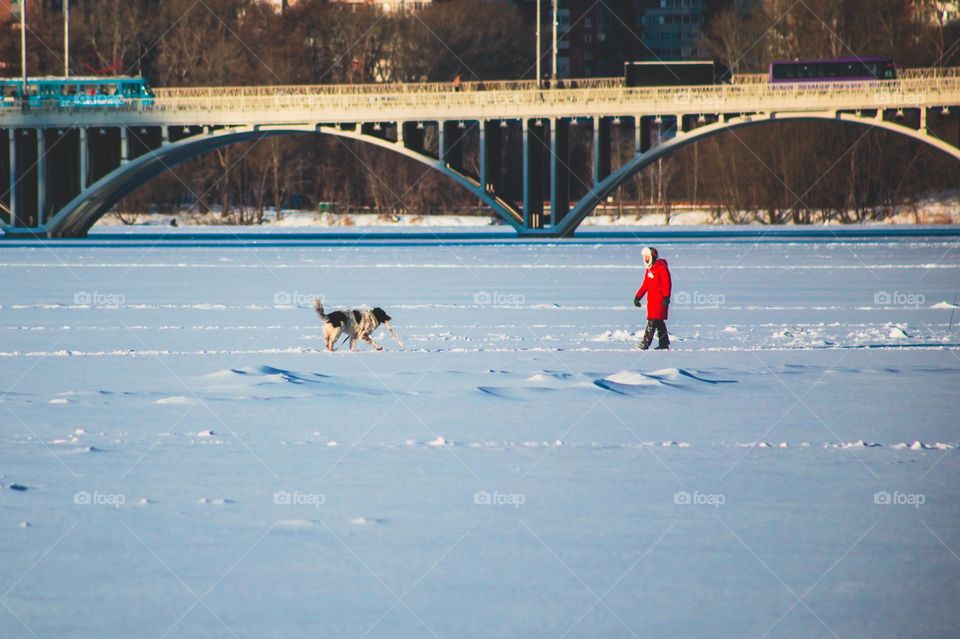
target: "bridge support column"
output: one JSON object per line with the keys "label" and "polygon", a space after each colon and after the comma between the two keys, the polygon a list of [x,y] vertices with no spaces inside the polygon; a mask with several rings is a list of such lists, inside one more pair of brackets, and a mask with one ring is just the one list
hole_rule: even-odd
{"label": "bridge support column", "polygon": [[610,120],[603,117],[594,117],[593,128],[594,137],[593,150],[593,181],[594,185],[598,184],[607,177],[609,176],[611,169],[611,149]]}
{"label": "bridge support column", "polygon": [[642,153],[643,141],[643,120],[642,116],[636,116],[634,119],[634,156],[638,156]]}
{"label": "bridge support column", "polygon": [[928,134],[927,119],[927,109],[924,107],[920,107],[920,114],[919,131],[924,134]]}
{"label": "bridge support column", "polygon": [[18,218],[17,177],[18,169],[16,147],[16,129],[12,128],[7,130],[9,145],[9,194],[10,222],[10,226],[16,226]]}
{"label": "bridge support column", "polygon": [[639,156],[649,150],[652,145],[651,134],[653,123],[653,118],[648,116],[637,116],[635,119],[635,155]]}
{"label": "bridge support column", "polygon": [[955,147],[960,148],[960,117],[954,116],[951,124],[952,128],[953,134],[946,138],[948,142],[952,144]]}
{"label": "bridge support column", "polygon": [[544,190],[543,185],[544,173],[543,169],[544,159],[544,143],[541,137],[543,127],[533,123],[525,117],[522,122],[523,156],[523,206],[524,228],[529,229],[540,229],[543,225]]}
{"label": "bridge support column", "polygon": [[448,142],[447,137],[447,131],[446,122],[440,121],[437,125],[438,147],[438,158],[442,165],[446,163]]}
{"label": "bridge support column", "polygon": [[45,129],[39,127],[36,131],[37,145],[37,214],[36,225],[41,228],[44,224],[46,219],[46,203],[47,199],[46,178],[46,140]]}
{"label": "bridge support column", "polygon": [[16,135],[11,137],[11,144],[15,146],[11,156],[11,184],[14,190],[12,195],[15,201],[14,211],[16,215],[10,226],[31,229],[37,227],[39,223],[38,205],[40,201],[41,169],[45,168],[43,160],[43,152],[40,148],[42,129],[31,127],[14,129]]}
{"label": "bridge support column", "polygon": [[460,128],[461,122],[455,121],[446,121],[440,123],[438,128],[440,145],[439,150],[441,161],[446,165],[458,171],[462,169],[463,163],[463,142],[466,135],[466,130]]}
{"label": "bridge support column", "polygon": [[120,161],[121,165],[126,164],[129,160],[129,149],[128,128],[125,126],[120,126]]}
{"label": "bridge support column", "polygon": [[487,192],[488,184],[487,149],[487,120],[480,120],[478,124],[479,130],[479,147],[478,151],[479,155],[479,178],[481,191]]}
{"label": "bridge support column", "polygon": [[448,141],[448,130],[446,122],[438,122],[437,134],[438,136],[438,157],[442,165],[447,163],[449,139]]}
{"label": "bridge support column", "polygon": [[569,121],[562,118],[552,119],[550,132],[551,148],[551,172],[550,176],[551,194],[550,200],[551,204],[551,225],[556,226],[569,211],[569,189],[571,173],[569,165]]}
{"label": "bridge support column", "polygon": [[424,130],[419,122],[404,122],[398,126],[398,131],[402,128],[402,135],[398,133],[399,138],[402,139],[402,143],[405,148],[421,152],[424,150]]}
{"label": "bridge support column", "polygon": [[88,130],[84,127],[79,127],[79,180],[81,193],[88,185]]}
{"label": "bridge support column", "polygon": [[480,154],[481,188],[488,193],[494,193],[500,181],[502,173],[501,164],[501,129],[500,122],[487,120],[480,124]]}
{"label": "bridge support column", "polygon": [[167,146],[170,142],[170,137],[169,130],[167,126],[161,126],[161,146]]}

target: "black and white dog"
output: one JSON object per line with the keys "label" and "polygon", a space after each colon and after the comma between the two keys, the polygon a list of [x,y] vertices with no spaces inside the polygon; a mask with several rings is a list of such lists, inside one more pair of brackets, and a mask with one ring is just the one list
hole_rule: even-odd
{"label": "black and white dog", "polygon": [[381,324],[386,326],[390,333],[400,346],[404,347],[403,343],[389,324],[391,318],[382,308],[339,310],[326,314],[322,304],[318,298],[314,298],[313,306],[323,323],[323,335],[326,348],[330,351],[335,350],[337,340],[343,335],[350,336],[350,350],[355,352],[357,342],[361,340],[370,344],[379,351],[384,349],[372,339],[371,335]]}

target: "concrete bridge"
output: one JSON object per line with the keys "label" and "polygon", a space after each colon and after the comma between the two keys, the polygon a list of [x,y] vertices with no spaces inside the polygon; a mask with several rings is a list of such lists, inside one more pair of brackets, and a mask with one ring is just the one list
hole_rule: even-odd
{"label": "concrete bridge", "polygon": [[[233,143],[286,134],[325,134],[365,142],[403,155],[436,169],[480,199],[521,235],[571,236],[586,216],[623,182],[653,162],[686,145],[733,129],[789,120],[834,121],[889,130],[927,144],[960,160],[960,69],[908,69],[895,81],[770,85],[763,76],[746,76],[733,84],[696,87],[627,88],[617,79],[567,81],[565,86],[541,90],[528,82],[466,83],[456,92],[450,84],[243,87],[160,89],[151,105],[132,100],[122,107],[64,109],[55,106],[38,109],[0,108],[0,175],[2,227],[6,236],[82,237],[115,203],[151,178],[188,159]],[[592,137],[592,175],[585,179],[573,173],[569,159],[571,135]],[[522,157],[522,191],[506,193],[503,158],[510,152]],[[617,162],[610,150],[614,127],[633,138],[631,157]],[[582,195],[573,202],[570,196],[573,179]],[[520,139],[519,145],[507,145],[506,139]]]}

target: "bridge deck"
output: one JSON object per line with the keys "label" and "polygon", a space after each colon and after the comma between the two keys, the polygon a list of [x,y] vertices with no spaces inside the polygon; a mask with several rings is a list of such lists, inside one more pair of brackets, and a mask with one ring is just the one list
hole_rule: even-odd
{"label": "bridge deck", "polygon": [[565,117],[581,117],[723,113],[752,113],[892,109],[954,105],[960,97],[960,73],[935,70],[915,70],[899,80],[878,82],[834,82],[776,85],[759,82],[691,87],[626,88],[617,79],[567,81],[571,88],[538,89],[530,82],[471,83],[465,90],[454,91],[451,84],[343,85],[158,89],[152,106],[133,101],[127,107],[108,109],[67,109],[48,107],[24,113],[16,109],[0,109],[0,126],[34,126],[115,125],[119,120],[130,125],[172,124],[277,125],[296,123],[340,123],[450,119],[468,120]]}

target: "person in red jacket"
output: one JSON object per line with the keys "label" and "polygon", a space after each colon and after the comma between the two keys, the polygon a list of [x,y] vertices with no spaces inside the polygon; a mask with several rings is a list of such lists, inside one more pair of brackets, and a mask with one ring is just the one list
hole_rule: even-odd
{"label": "person in red jacket", "polygon": [[635,295],[634,305],[640,308],[642,298],[647,294],[647,323],[642,342],[636,346],[642,350],[647,350],[651,344],[656,330],[658,340],[658,345],[655,350],[669,350],[669,339],[665,321],[668,317],[668,310],[672,286],[670,272],[666,261],[659,258],[657,250],[652,247],[645,247],[642,252],[645,267],[644,282]]}

